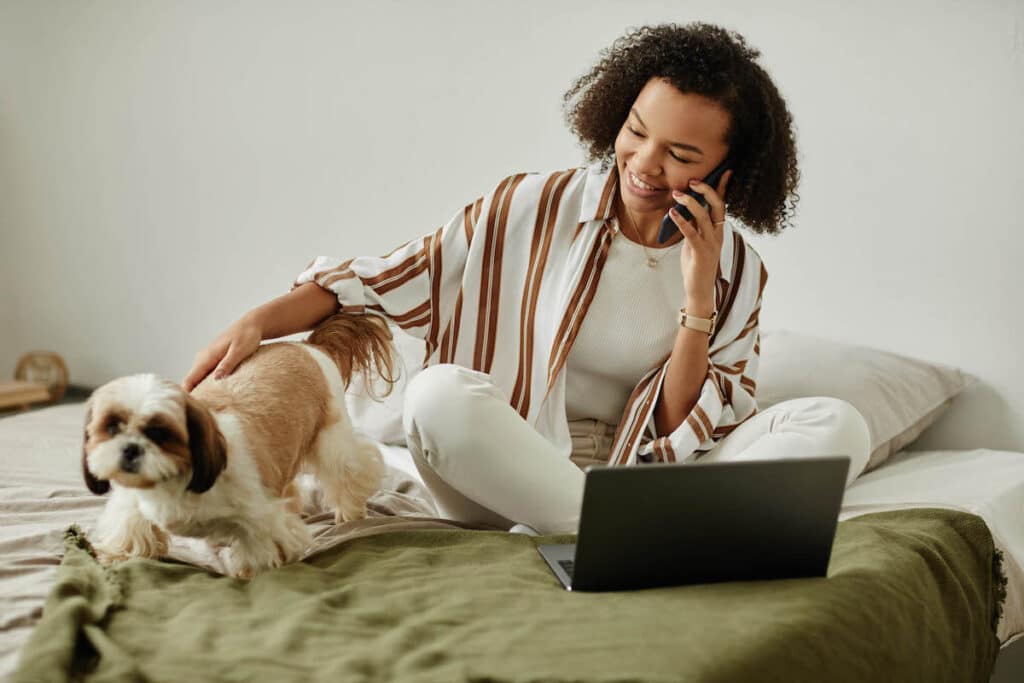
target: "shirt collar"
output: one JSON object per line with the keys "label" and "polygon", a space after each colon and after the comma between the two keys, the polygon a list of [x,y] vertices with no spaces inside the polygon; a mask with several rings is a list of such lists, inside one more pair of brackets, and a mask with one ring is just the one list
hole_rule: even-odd
{"label": "shirt collar", "polygon": [[[601,169],[602,162],[598,160],[585,167],[585,175],[579,218],[580,223],[595,221],[604,221],[612,217],[614,200],[618,190],[618,173],[616,163],[612,162],[606,170]],[[731,281],[735,244],[734,230],[727,220],[723,227],[723,240],[719,268],[719,277],[727,281]]]}

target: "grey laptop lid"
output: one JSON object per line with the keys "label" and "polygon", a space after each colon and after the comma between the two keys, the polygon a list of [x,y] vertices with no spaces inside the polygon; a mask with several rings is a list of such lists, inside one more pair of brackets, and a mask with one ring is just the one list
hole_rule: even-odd
{"label": "grey laptop lid", "polygon": [[[629,467],[587,467],[577,544],[538,546],[539,551],[565,586],[573,590],[618,590],[691,583],[825,576],[850,463],[847,455],[810,458],[686,464],[652,464]],[[573,562],[571,580],[562,566],[567,559]]]}

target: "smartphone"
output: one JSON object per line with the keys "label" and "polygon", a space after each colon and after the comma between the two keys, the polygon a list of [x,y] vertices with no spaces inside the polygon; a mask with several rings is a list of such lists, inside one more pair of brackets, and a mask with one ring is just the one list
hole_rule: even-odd
{"label": "smartphone", "polygon": [[[680,230],[669,213],[665,214],[658,236],[658,243],[664,243]],[[730,168],[731,159],[728,157],[714,169],[703,179],[704,183],[716,188],[724,172]],[[700,193],[688,187],[684,193],[696,198],[705,209],[709,204]],[[682,204],[676,203],[675,208],[688,221],[693,219],[691,212]]]}

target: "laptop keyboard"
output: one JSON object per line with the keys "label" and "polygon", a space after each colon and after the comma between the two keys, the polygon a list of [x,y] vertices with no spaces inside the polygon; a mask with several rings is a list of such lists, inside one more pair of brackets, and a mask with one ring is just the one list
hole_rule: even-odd
{"label": "laptop keyboard", "polygon": [[558,562],[560,566],[564,569],[568,576],[573,577],[574,561],[572,560],[559,560]]}

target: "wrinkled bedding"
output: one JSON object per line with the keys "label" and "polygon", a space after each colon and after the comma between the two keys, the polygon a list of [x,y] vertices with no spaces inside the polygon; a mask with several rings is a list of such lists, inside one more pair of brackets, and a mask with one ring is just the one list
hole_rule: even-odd
{"label": "wrinkled bedding", "polygon": [[[45,598],[55,584],[67,528],[76,522],[87,532],[105,500],[89,494],[80,481],[79,459],[83,406],[71,404],[0,420],[0,574],[0,675],[13,670],[18,653],[39,621]],[[434,586],[429,596],[443,589],[440,573],[449,556],[461,557],[486,573],[488,596],[481,605],[492,605],[490,590],[511,600],[525,591],[536,590],[557,602],[567,596],[534,549],[538,539],[473,528],[439,517],[403,448],[386,448],[385,455],[391,470],[385,489],[371,500],[368,519],[335,526],[328,513],[318,512],[318,501],[311,499],[307,519],[314,527],[317,542],[307,555],[312,558],[296,568],[302,571],[341,558],[343,549],[373,550],[365,566],[376,566],[385,555],[403,549],[420,552],[405,569],[428,567],[430,571],[415,578],[418,585]],[[1009,598],[998,619],[997,638],[1004,643],[1021,632],[1020,590],[1024,580],[1015,546],[1024,538],[999,510],[965,499],[937,505],[885,485],[886,466],[858,480],[848,492],[842,519],[914,504],[949,508],[950,519],[960,519],[943,533],[978,514],[995,532],[995,550],[1013,550],[1004,554],[1003,566]],[[196,573],[197,580],[232,581],[198,569],[194,565],[216,572],[223,570],[219,557],[198,540],[175,539],[170,555],[185,564],[153,563],[160,567]],[[597,642],[560,632],[562,658],[576,651],[578,659],[593,655]],[[633,642],[635,624],[617,622],[615,610],[600,612],[598,620],[617,624],[617,633],[637,647],[651,641],[646,625],[641,629],[646,638]],[[1008,495],[1010,482],[1024,488],[1024,462],[1004,458],[1008,466],[1000,474],[1001,492]],[[459,589],[474,584],[471,576],[450,585],[465,609],[482,599]],[[497,628],[502,638],[516,642],[532,631],[527,620],[511,628]],[[901,469],[897,455],[894,470],[907,479],[915,454],[907,454]],[[518,565],[539,583],[535,586],[523,584],[510,569]],[[477,630],[496,618],[478,611],[474,616]],[[378,612],[370,596],[364,595],[368,615]],[[428,539],[444,539],[440,555]],[[734,650],[727,648],[717,654],[733,658]],[[780,637],[765,631],[768,641]],[[982,578],[985,572],[975,572],[974,580]],[[506,659],[512,652],[499,648]],[[406,657],[396,650],[387,655]],[[297,635],[282,636],[292,642]],[[457,567],[451,577],[462,575]],[[966,574],[953,581],[967,581]],[[518,664],[533,661],[526,656]],[[456,674],[460,669],[441,669]],[[839,545],[832,558],[839,557]]]}
{"label": "wrinkled bedding", "polygon": [[570,542],[574,536],[531,537],[498,531],[421,529],[336,538],[302,562],[241,582],[185,564],[136,559],[105,568],[95,562],[85,537],[74,528],[66,536],[65,556],[39,625],[24,650],[14,681],[232,680],[259,681],[615,681],[831,681],[835,683],[889,680],[988,681],[998,650],[995,626],[1003,593],[998,557],[983,519],[966,513],[925,508],[865,515],[839,524],[827,578],[710,584],[594,594],[564,591],[535,551],[539,542]]}
{"label": "wrinkled bedding", "polygon": [[[106,500],[87,491],[81,479],[80,464],[84,408],[83,404],[57,406],[0,420],[0,678],[13,671],[18,653],[42,614],[43,603],[54,584],[63,549],[63,535],[70,525],[77,524],[88,530],[95,521]],[[436,509],[409,459],[403,459],[404,448],[383,447],[389,473],[381,492],[369,500],[367,519],[334,526],[332,513],[320,511],[315,491],[309,496],[304,514],[316,538],[307,555],[339,540],[388,531],[424,529],[461,529],[466,525],[436,517]],[[173,558],[224,573],[223,559],[201,541],[173,536],[169,552]]]}

